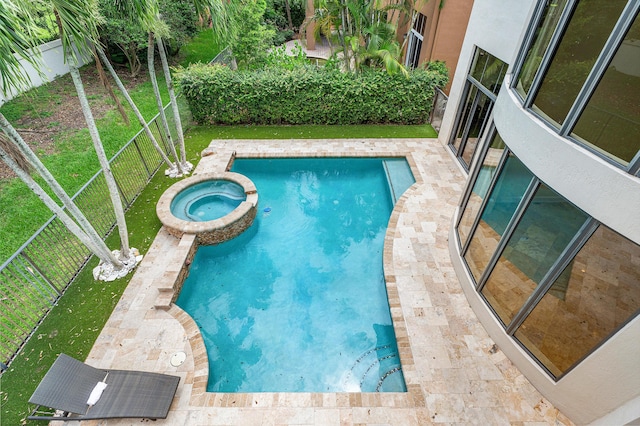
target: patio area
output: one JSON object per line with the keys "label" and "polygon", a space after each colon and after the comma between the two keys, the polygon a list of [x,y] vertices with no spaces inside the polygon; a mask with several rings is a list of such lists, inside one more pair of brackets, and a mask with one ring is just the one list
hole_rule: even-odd
{"label": "patio area", "polygon": [[[496,346],[474,315],[459,284],[449,258],[448,241],[449,228],[464,185],[464,176],[443,146],[435,139],[317,140],[234,140],[214,141],[205,151],[194,173],[224,172],[234,157],[357,156],[406,156],[417,182],[404,194],[395,206],[386,235],[383,261],[390,307],[407,387],[407,393],[207,393],[208,362],[205,348],[197,326],[189,316],[171,302],[178,290],[174,285],[184,273],[183,264],[192,255],[193,235],[177,239],[162,229],[147,253],[85,362],[98,368],[133,369],[178,375],[182,378],[168,418],[154,423],[160,425],[322,425],[385,424],[402,425],[451,424],[549,424],[572,425],[571,421],[550,404],[522,375]],[[86,422],[82,424],[128,425],[141,422],[135,419]],[[170,361],[177,352],[187,353],[186,361],[175,368]]]}

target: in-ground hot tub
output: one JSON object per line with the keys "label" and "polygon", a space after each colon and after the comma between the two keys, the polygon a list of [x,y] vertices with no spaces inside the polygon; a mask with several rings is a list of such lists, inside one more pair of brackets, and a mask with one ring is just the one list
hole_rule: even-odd
{"label": "in-ground hot tub", "polygon": [[222,173],[207,173],[195,175],[174,184],[162,195],[156,207],[158,217],[169,233],[179,238],[186,234],[196,234],[199,244],[216,244],[234,238],[250,226],[255,218],[258,199],[256,188],[252,181],[241,174],[230,172]]}

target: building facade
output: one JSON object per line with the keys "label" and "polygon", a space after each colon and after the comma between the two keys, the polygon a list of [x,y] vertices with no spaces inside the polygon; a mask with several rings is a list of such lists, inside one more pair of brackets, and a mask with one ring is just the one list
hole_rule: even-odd
{"label": "building facade", "polygon": [[[454,74],[464,38],[465,31],[470,15],[474,0],[418,0],[413,2],[414,14],[410,17],[390,11],[390,19],[398,24],[397,33],[397,40],[402,48],[402,63],[408,68],[415,68],[426,62],[438,60],[446,63],[451,81]],[[314,24],[311,20],[315,12],[314,0],[306,0],[305,9],[307,26],[305,32],[305,46],[308,51],[316,51],[316,41],[313,35]],[[451,86],[450,82],[443,90],[447,94]]]}
{"label": "building facade", "polygon": [[640,424],[640,174],[640,3],[636,0],[524,0],[516,4],[507,0],[475,0],[451,88],[439,138],[469,179],[450,231],[450,252],[462,287],[474,311],[495,342],[543,395],[577,424]]}
{"label": "building facade", "polygon": [[[414,68],[423,63],[434,60],[444,61],[449,70],[451,80],[455,72],[467,25],[474,1],[470,0],[443,0],[439,1],[431,0],[419,0],[414,2],[415,13],[412,20],[398,30],[399,42],[405,46],[403,53],[404,57],[404,65],[408,68]],[[449,92],[451,82],[444,89],[445,94]]]}

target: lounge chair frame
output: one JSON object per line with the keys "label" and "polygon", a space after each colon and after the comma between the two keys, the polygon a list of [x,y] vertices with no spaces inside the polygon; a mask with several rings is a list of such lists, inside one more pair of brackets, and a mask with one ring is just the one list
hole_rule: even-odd
{"label": "lounge chair frame", "polygon": [[[92,367],[64,354],[60,354],[35,391],[29,401],[37,405],[28,418],[28,420],[50,420],[73,421],[95,419],[128,418],[165,419],[167,415],[177,389],[180,377],[176,376],[138,371],[118,370],[103,370]],[[96,405],[91,406],[87,405],[88,398],[96,384],[101,381],[108,383]],[[41,407],[48,407],[56,412],[43,413]]]}

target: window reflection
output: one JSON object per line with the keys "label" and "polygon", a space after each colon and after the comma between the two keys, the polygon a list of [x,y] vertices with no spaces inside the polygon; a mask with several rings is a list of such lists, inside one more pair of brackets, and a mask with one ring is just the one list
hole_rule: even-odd
{"label": "window reflection", "polygon": [[508,65],[496,57],[481,49],[476,48],[469,75],[476,81],[467,80],[467,94],[464,104],[459,110],[459,119],[455,133],[450,142],[452,149],[465,168],[469,169],[479,141],[491,113],[495,97],[487,93],[487,89],[494,94],[498,93],[507,70]]}
{"label": "window reflection", "polygon": [[478,88],[473,85],[470,89],[464,105],[462,115],[458,124],[458,128],[456,134],[453,144],[455,152],[459,152],[463,139],[465,129],[470,116],[474,112],[472,112],[474,101],[478,92]]}
{"label": "window reflection", "polygon": [[535,98],[533,108],[551,120],[559,124],[563,123],[578,94],[628,0],[610,0],[606,1],[590,0],[583,0],[578,2],[572,17],[548,69],[543,78],[541,86]]}
{"label": "window reflection", "polygon": [[520,161],[514,155],[510,153],[490,195],[477,227],[473,235],[465,256],[469,268],[477,283],[494,252],[503,233],[525,192],[533,176]]}
{"label": "window reflection", "polygon": [[606,227],[601,225],[530,314],[515,334],[516,338],[557,377],[563,373],[634,316],[640,308],[640,247],[629,240]]}
{"label": "window reflection", "polygon": [[640,92],[640,18],[636,17],[634,22],[582,114],[573,131],[575,136],[606,155],[624,165],[628,165],[640,149],[640,102],[637,97]]}
{"label": "window reflection", "polygon": [[461,156],[464,164],[469,168],[480,137],[488,120],[489,115],[493,106],[493,102],[484,94],[480,92],[477,97],[474,109],[466,139],[466,142],[462,151]]}
{"label": "window reflection", "polygon": [[463,213],[461,219],[458,229],[461,244],[464,246],[474,221],[480,209],[482,203],[487,193],[491,181],[496,172],[498,164],[505,147],[504,143],[498,132],[495,132],[489,148],[486,154]]}
{"label": "window reflection", "polygon": [[529,91],[534,78],[560,18],[568,0],[547,0],[544,11],[531,46],[528,51],[520,73],[516,89],[524,98]]}
{"label": "window reflection", "polygon": [[542,183],[536,192],[487,281],[482,293],[504,323],[508,325],[571,241],[589,216],[575,207]]}

